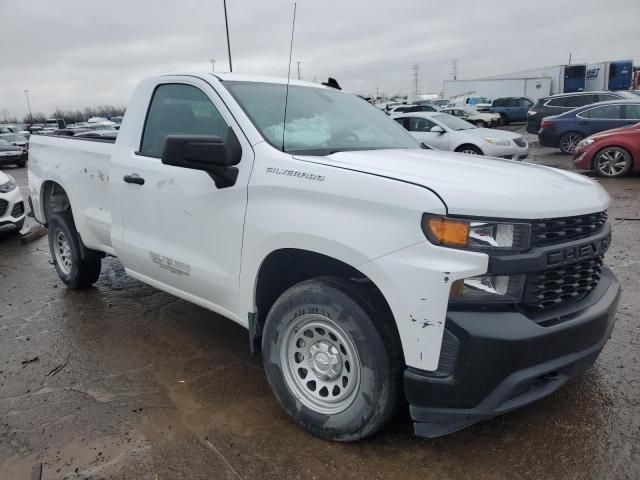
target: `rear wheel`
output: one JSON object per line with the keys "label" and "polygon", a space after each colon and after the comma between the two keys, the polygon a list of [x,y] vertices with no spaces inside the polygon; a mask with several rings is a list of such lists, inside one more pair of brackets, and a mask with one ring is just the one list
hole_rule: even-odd
{"label": "rear wheel", "polygon": [[62,281],[71,288],[87,288],[97,281],[101,270],[101,253],[85,248],[83,256],[81,248],[81,240],[76,230],[71,211],[57,213],[50,218],[48,225],[48,238],[51,255],[57,272]]}
{"label": "rear wheel", "polygon": [[294,421],[311,433],[327,439],[339,441],[353,441],[369,436],[384,426],[393,415],[399,402],[401,387],[402,358],[400,344],[384,306],[375,305],[375,296],[361,285],[340,278],[324,277],[306,281],[292,287],[279,297],[269,312],[264,329],[262,342],[263,362],[268,380],[281,406]]}
{"label": "rear wheel", "polygon": [[606,147],[598,152],[594,159],[594,168],[598,175],[611,178],[621,177],[627,174],[631,168],[633,163],[629,152],[619,147]]}
{"label": "rear wheel", "polygon": [[26,163],[26,160],[22,159],[20,160],[18,160],[16,164],[17,166],[17,167],[21,168],[25,167]]}
{"label": "rear wheel", "polygon": [[474,155],[482,155],[483,153],[479,148],[474,145],[468,144],[466,144],[459,147],[455,150],[456,152]]}
{"label": "rear wheel", "polygon": [[578,144],[583,138],[583,136],[574,132],[570,132],[565,134],[560,138],[559,147],[562,153],[568,154],[572,154]]}
{"label": "rear wheel", "polygon": [[477,127],[482,128],[486,128],[488,124],[483,120],[477,120],[475,123]]}

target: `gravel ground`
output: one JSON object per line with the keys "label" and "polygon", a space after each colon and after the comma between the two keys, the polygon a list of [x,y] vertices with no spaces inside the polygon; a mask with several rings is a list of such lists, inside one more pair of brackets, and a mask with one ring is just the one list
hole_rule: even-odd
{"label": "gravel ground", "polygon": [[[605,260],[614,269],[624,289],[614,334],[592,369],[551,396],[535,404],[440,439],[426,440],[414,437],[406,413],[374,438],[355,444],[338,444],[322,441],[297,428],[280,410],[266,381],[259,357],[249,354],[246,332],[233,322],[128,278],[117,260],[105,259],[100,281],[89,291],[72,291],[63,287],[50,262],[46,236],[23,246],[8,230],[0,234],[0,479],[28,479],[42,467],[42,478],[211,479],[355,478],[454,479],[640,479],[640,366],[638,359],[640,324],[640,177],[601,181],[614,200],[609,214],[613,225],[613,244]],[[533,145],[531,162],[572,169],[570,158]],[[26,169],[6,169],[15,176],[26,194]]]}

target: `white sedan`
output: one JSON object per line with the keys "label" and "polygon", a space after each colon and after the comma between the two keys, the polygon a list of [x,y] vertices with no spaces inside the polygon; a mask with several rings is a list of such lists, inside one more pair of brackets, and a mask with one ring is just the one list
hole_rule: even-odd
{"label": "white sedan", "polygon": [[419,141],[430,147],[437,149],[516,160],[524,160],[528,155],[528,145],[523,136],[506,130],[479,128],[466,121],[448,114],[439,112],[417,112],[397,116],[394,120],[402,125]]}
{"label": "white sedan", "polygon": [[19,232],[22,229],[25,221],[25,205],[19,188],[14,178],[0,171],[0,227],[8,225],[12,225],[16,227]]}

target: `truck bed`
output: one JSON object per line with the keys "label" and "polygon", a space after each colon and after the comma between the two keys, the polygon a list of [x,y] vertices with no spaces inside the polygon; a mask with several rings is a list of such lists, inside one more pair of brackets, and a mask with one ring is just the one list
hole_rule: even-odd
{"label": "truck bed", "polygon": [[43,135],[33,135],[30,140],[29,162],[30,166],[30,189],[39,188],[43,179],[49,180],[40,188],[41,194],[39,198],[33,197],[33,210],[39,221],[44,221],[45,212],[41,209],[40,204],[44,195],[51,195],[53,181],[61,185],[73,185],[74,189],[66,190],[74,209],[73,213],[77,228],[86,246],[98,250],[112,253],[111,234],[111,212],[108,193],[108,186],[111,155],[115,147],[115,140],[105,139],[63,137]]}

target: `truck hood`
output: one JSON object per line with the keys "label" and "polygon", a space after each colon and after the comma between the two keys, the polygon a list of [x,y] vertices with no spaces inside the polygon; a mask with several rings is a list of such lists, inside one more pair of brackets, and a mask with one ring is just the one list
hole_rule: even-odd
{"label": "truck hood", "polygon": [[425,187],[439,196],[446,206],[448,214],[519,219],[536,219],[579,215],[605,210],[609,204],[609,196],[599,184],[585,176],[548,167],[508,160],[450,152],[430,150],[366,150],[335,153],[325,157],[311,156],[295,156],[303,160],[390,178]]}

